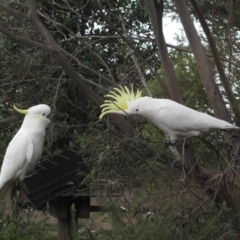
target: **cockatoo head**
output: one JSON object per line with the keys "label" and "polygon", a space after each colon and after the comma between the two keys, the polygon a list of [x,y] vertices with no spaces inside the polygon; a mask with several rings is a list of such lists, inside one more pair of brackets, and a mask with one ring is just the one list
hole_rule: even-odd
{"label": "cockatoo head", "polygon": [[28,108],[30,109],[24,110],[17,108],[14,104],[13,108],[18,112],[26,115],[24,119],[25,122],[25,120],[29,122],[29,121],[34,122],[43,126],[46,127],[49,125],[50,121],[49,117],[51,112],[51,108],[47,105],[43,104],[40,104],[35,106]]}
{"label": "cockatoo head", "polygon": [[138,107],[141,102],[141,91],[137,90],[135,94],[132,87],[130,91],[126,86],[124,87],[120,86],[120,88],[112,88],[116,91],[112,91],[108,94],[105,96],[111,98],[111,100],[105,100],[103,105],[100,106],[104,109],[102,109],[102,112],[100,116],[100,119],[102,119],[104,115],[111,113],[115,113],[124,115],[133,114],[138,114]]}

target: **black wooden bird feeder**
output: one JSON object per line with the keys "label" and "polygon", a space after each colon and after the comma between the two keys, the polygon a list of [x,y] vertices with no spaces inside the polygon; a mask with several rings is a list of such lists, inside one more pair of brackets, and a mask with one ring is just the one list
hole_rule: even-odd
{"label": "black wooden bird feeder", "polygon": [[91,197],[102,196],[106,197],[110,196],[118,197],[122,195],[121,191],[114,188],[112,184],[100,184],[97,188],[91,189],[87,188],[83,183],[84,178],[90,172],[80,156],[74,152],[68,150],[43,161],[37,165],[32,175],[23,181],[23,188],[30,202],[39,210],[43,208],[48,202],[49,214],[58,219],[58,240],[71,240],[71,226],[72,222],[71,213],[72,206],[75,206],[74,219],[83,218],[89,218],[91,211],[101,211],[101,207],[97,206],[91,206],[90,201]]}
{"label": "black wooden bird feeder", "polygon": [[29,199],[37,209],[41,209],[46,203],[57,198],[70,190],[75,187],[79,189],[83,188],[82,182],[88,172],[88,170],[81,157],[74,152],[67,150],[61,153],[43,161],[37,165],[31,177],[26,178],[24,181],[24,189]]}

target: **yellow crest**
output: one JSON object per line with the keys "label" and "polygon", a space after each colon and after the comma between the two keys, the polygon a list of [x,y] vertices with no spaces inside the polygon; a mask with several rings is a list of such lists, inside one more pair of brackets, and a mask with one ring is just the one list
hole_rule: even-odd
{"label": "yellow crest", "polygon": [[13,107],[17,112],[24,114],[28,114],[28,110],[24,110],[17,108],[14,104]]}
{"label": "yellow crest", "polygon": [[135,100],[141,97],[141,91],[137,90],[136,94],[135,92],[134,94],[133,88],[132,86],[130,91],[125,85],[124,87],[120,86],[120,88],[112,88],[116,91],[110,91],[110,93],[105,96],[108,97],[112,98],[112,100],[106,100],[105,99],[104,104],[101,105],[102,111],[102,112],[99,118],[101,119],[103,116],[109,113],[115,113],[121,111],[127,110],[128,108],[128,101]]}

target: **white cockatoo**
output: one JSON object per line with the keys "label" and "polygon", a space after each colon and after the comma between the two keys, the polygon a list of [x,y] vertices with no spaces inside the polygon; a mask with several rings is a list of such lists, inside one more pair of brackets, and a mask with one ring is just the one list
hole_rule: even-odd
{"label": "white cockatoo", "polygon": [[51,119],[47,119],[51,112],[50,107],[44,104],[40,104],[30,108],[26,110],[22,110],[14,106],[14,109],[20,113],[25,114],[25,116],[21,127],[9,144],[4,157],[3,163],[1,168],[0,179],[0,201],[5,196],[8,191],[12,188],[15,182],[19,180],[22,181],[25,175],[32,171],[38,162],[42,154],[44,138],[45,138],[45,129],[49,124]]}
{"label": "white cockatoo", "polygon": [[137,90],[134,94],[133,87],[130,91],[127,87],[121,87],[113,89],[116,91],[112,91],[105,96],[111,98],[111,100],[105,100],[104,104],[100,106],[103,108],[100,116],[100,120],[105,115],[111,113],[126,115],[138,114],[148,119],[165,133],[168,139],[168,144],[174,144],[179,139],[200,135],[203,131],[222,129],[230,130],[233,129],[237,130],[239,127],[233,125],[223,120],[218,119],[207,114],[199,112],[169,99],[158,99],[145,96],[146,97],[141,97],[141,91]]}

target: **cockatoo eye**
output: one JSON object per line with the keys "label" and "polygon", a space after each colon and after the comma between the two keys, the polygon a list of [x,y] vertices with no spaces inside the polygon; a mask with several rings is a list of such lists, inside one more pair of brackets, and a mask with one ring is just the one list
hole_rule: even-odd
{"label": "cockatoo eye", "polygon": [[140,111],[138,110],[140,109],[136,109],[136,112]]}
{"label": "cockatoo eye", "polygon": [[43,113],[41,114],[44,116],[47,114]]}

